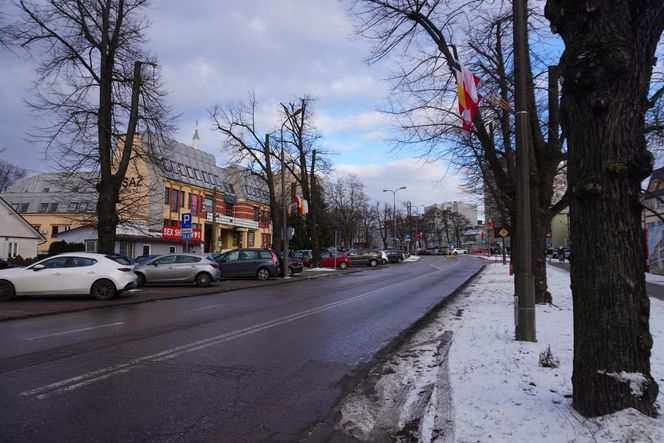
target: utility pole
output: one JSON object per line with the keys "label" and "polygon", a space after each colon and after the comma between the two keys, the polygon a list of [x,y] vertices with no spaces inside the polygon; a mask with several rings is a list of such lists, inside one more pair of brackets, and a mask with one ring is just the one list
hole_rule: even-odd
{"label": "utility pole", "polygon": [[518,250],[513,250],[513,259],[515,259],[515,302],[516,306],[515,319],[515,337],[517,341],[536,341],[535,316],[535,298],[534,277],[532,271],[531,231],[530,186],[529,149],[528,129],[529,121],[527,106],[527,25],[527,0],[513,0],[513,28],[515,67],[515,86],[516,106],[517,182],[516,245]]}
{"label": "utility pole", "polygon": [[393,237],[392,239],[394,248],[399,248],[396,244],[396,194],[399,190],[406,189],[406,186],[403,186],[396,189],[383,189],[383,192],[392,192],[393,194],[393,212],[392,216],[393,226]]}

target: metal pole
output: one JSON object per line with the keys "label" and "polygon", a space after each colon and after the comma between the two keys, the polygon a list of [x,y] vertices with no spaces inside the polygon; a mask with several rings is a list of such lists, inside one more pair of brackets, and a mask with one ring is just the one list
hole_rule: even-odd
{"label": "metal pole", "polygon": [[285,182],[285,159],[283,137],[283,127],[284,123],[281,127],[281,182],[282,204],[283,208],[282,213],[282,278],[288,278],[288,246],[287,223],[287,204]]}
{"label": "metal pole", "polygon": [[393,243],[393,247],[395,248],[397,247],[396,242],[396,212],[395,197],[397,190],[392,190],[393,196],[393,235],[392,239]]}
{"label": "metal pole", "polygon": [[535,318],[535,297],[534,280],[532,271],[531,230],[529,149],[528,130],[527,91],[527,65],[526,60],[527,54],[527,0],[513,0],[513,7],[515,67],[516,116],[517,168],[517,187],[516,242],[517,250],[512,250],[515,266],[515,303],[518,307],[515,317],[515,337],[517,341],[536,341]]}
{"label": "metal pole", "polygon": [[212,229],[212,249],[211,247],[212,252],[217,252],[217,233],[216,228],[217,230],[216,219],[216,186],[214,186],[213,189],[212,213],[213,222]]}

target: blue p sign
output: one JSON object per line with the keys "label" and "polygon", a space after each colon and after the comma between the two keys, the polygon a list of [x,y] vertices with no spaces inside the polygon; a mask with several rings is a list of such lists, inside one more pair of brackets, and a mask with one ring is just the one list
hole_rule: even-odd
{"label": "blue p sign", "polygon": [[187,229],[187,228],[191,228],[192,220],[191,213],[182,213],[181,216],[181,227]]}

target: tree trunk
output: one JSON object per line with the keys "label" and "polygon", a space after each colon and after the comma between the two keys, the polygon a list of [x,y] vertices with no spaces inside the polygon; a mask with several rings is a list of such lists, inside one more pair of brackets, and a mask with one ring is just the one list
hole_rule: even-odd
{"label": "tree trunk", "polygon": [[107,254],[111,254],[115,252],[116,229],[119,220],[116,210],[117,198],[117,194],[114,195],[111,189],[105,188],[98,184],[99,195],[97,205],[97,213],[98,221],[97,225],[98,233],[98,243],[97,252]]}
{"label": "tree trunk", "polygon": [[[597,416],[632,407],[650,416],[656,415],[655,401],[658,394],[658,386],[650,372],[652,337],[649,331],[649,301],[645,288],[645,252],[640,222],[642,208],[639,199],[641,181],[652,171],[652,158],[647,150],[644,135],[644,119],[656,45],[662,31],[664,16],[662,1],[617,1],[595,5],[597,10],[589,11],[585,2],[548,0],[546,13],[554,28],[564,38],[566,48],[561,60],[562,78],[561,123],[569,144],[568,187],[570,195],[571,247],[571,281],[574,303],[574,358],[572,382],[574,407],[585,416]],[[636,389],[624,377],[625,373],[641,378],[644,382]],[[607,233],[611,234],[611,245],[607,244]]]}

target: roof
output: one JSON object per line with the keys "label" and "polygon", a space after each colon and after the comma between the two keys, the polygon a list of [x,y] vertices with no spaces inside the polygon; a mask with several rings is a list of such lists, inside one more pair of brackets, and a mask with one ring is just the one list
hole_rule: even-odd
{"label": "roof", "polygon": [[46,238],[39,232],[26,220],[6,201],[0,197],[0,205],[5,207],[8,213],[15,215],[20,224],[24,226],[27,233],[32,236],[33,234],[35,239],[41,240],[41,242],[46,241]]}

